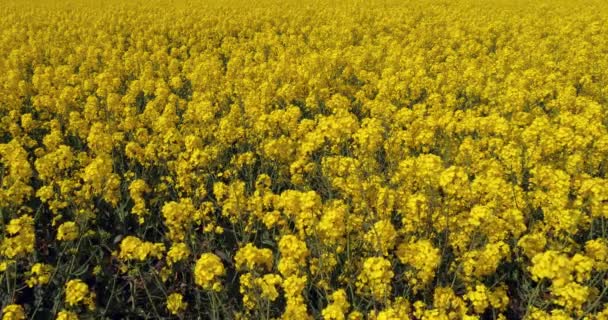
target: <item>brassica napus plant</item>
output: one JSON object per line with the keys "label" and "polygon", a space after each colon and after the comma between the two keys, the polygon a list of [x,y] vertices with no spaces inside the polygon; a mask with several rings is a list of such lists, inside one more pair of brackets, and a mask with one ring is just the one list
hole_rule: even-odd
{"label": "brassica napus plant", "polygon": [[0,7],[0,311],[3,319],[405,319],[606,319],[608,314],[608,156],[608,3],[592,0],[531,1],[326,0],[98,1],[5,0]]}

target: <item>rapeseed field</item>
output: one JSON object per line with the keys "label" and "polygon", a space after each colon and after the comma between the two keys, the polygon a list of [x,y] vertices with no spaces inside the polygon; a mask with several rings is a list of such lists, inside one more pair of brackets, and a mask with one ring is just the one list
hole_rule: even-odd
{"label": "rapeseed field", "polygon": [[608,319],[608,1],[357,0],[98,1],[2,0],[0,4],[0,312],[3,320],[40,319],[347,319],[351,320],[432,319]]}

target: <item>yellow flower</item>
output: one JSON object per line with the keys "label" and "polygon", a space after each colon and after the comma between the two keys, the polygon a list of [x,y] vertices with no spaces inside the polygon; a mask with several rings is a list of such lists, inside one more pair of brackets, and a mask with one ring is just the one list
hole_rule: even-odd
{"label": "yellow flower", "polygon": [[71,221],[69,221],[60,225],[58,229],[56,239],[62,241],[72,241],[78,239],[79,229],[75,222]]}
{"label": "yellow flower", "polygon": [[487,293],[490,303],[492,307],[498,310],[504,311],[508,305],[510,300],[508,294],[506,285],[501,285],[496,287],[493,291]]}
{"label": "yellow flower", "polygon": [[275,274],[267,274],[262,277],[255,279],[255,283],[258,288],[260,288],[261,293],[261,297],[270,301],[273,301],[277,299],[279,295],[279,293],[276,288],[276,286],[280,285],[283,279],[279,275]]}
{"label": "yellow flower", "polygon": [[186,244],[184,243],[174,243],[167,253],[167,261],[168,265],[171,265],[187,258],[190,254],[190,250]]}
{"label": "yellow flower", "polygon": [[429,240],[420,240],[410,243],[403,243],[399,245],[396,251],[396,255],[401,262],[412,267],[416,271],[413,273],[405,273],[406,277],[410,282],[415,291],[421,289],[433,279],[435,275],[435,271],[441,261],[441,257],[439,249],[435,248]]}
{"label": "yellow flower", "polygon": [[256,248],[253,244],[249,243],[243,247],[238,250],[234,258],[237,268],[241,269],[246,268],[250,270],[254,270],[256,266],[261,266],[263,269],[268,270],[272,268],[273,260],[273,254],[271,250],[266,248]]}
{"label": "yellow flower", "polygon": [[56,320],[77,320],[79,319],[77,314],[74,312],[69,311],[65,310],[61,310],[57,315],[57,316]]}
{"label": "yellow flower", "polygon": [[187,307],[187,303],[183,301],[183,296],[179,293],[171,293],[167,298],[167,303],[166,301],[167,309],[172,313],[170,314],[176,315],[183,312],[186,308]]}
{"label": "yellow flower", "polygon": [[193,227],[192,223],[195,217],[196,211],[191,199],[185,198],[177,202],[173,201],[165,203],[161,210],[165,223],[169,229],[168,238],[173,241],[184,241],[187,231]]}
{"label": "yellow flower", "polygon": [[143,261],[150,257],[161,258],[165,248],[162,243],[154,243],[143,241],[136,237],[132,236],[128,236],[121,240],[120,248],[120,252],[118,258],[126,261],[131,260],[136,260]]}
{"label": "yellow flower", "polygon": [[34,252],[35,238],[34,221],[32,217],[28,215],[24,215],[18,218],[12,219],[6,227],[6,231],[9,236],[4,238],[0,246],[0,254],[12,259],[18,257]]}
{"label": "yellow flower", "polygon": [[102,267],[100,265],[96,265],[93,269],[92,273],[97,276],[98,275],[102,272]]}
{"label": "yellow flower", "polygon": [[[605,222],[608,217],[608,42],[606,20],[608,1],[597,0],[397,1],[311,1],[314,14],[303,13],[301,0],[282,1],[282,7],[265,6],[268,1],[223,0],[121,1],[0,0],[0,281],[50,297],[65,292],[58,318],[95,317],[84,310],[95,306],[94,288],[133,291],[133,299],[112,307],[148,308],[160,298],[152,285],[157,274],[169,291],[160,312],[182,316],[190,309],[205,312],[211,301],[186,296],[196,289],[222,299],[240,289],[243,303],[222,306],[217,317],[307,319],[455,319],[505,318],[506,309],[521,310],[531,319],[605,318],[608,255]],[[35,307],[28,294],[0,294],[3,305],[20,302],[26,311]],[[51,281],[65,278],[63,268],[72,269],[75,282],[58,289]],[[112,269],[132,288],[113,282]],[[120,299],[122,292],[103,292]]]}
{"label": "yellow flower", "polygon": [[591,258],[595,261],[595,268],[599,270],[599,271],[603,271],[608,270],[608,242],[603,239],[597,239],[591,240],[586,242],[585,247],[585,251],[587,256]]}
{"label": "yellow flower", "polygon": [[10,265],[13,261],[9,261],[11,260],[7,261],[0,261],[0,272],[3,272],[7,270]]}
{"label": "yellow flower", "polygon": [[89,295],[89,289],[88,285],[81,280],[76,279],[68,281],[65,287],[65,300],[68,306],[76,306],[81,302],[85,302]]}
{"label": "yellow flower", "polygon": [[345,220],[348,214],[348,207],[341,201],[333,201],[324,207],[323,214],[318,225],[319,234],[326,245],[342,244],[344,240],[343,238],[346,232]]}
{"label": "yellow flower", "polygon": [[278,268],[282,275],[285,276],[295,275],[299,273],[301,268],[305,266],[305,260],[309,253],[305,242],[300,240],[295,235],[284,235],[279,241],[279,251],[281,255],[281,259],[279,261]]}
{"label": "yellow flower", "polygon": [[538,253],[542,252],[545,246],[546,246],[547,240],[544,234],[536,232],[538,233],[533,233],[527,234],[522,237],[518,240],[517,246],[521,248],[526,256],[531,259],[533,257]]}
{"label": "yellow flower", "polygon": [[366,233],[364,238],[369,245],[370,249],[377,251],[385,256],[386,256],[390,253],[388,252],[394,248],[397,237],[397,232],[394,227],[390,220],[387,219],[376,222],[370,230]]}
{"label": "yellow flower", "polygon": [[337,320],[341,320],[346,319],[346,315],[350,306],[349,302],[348,302],[346,293],[344,289],[340,289],[331,294],[331,299],[332,301],[326,308],[322,310],[322,315],[324,319],[331,320],[329,319]]}
{"label": "yellow flower", "polygon": [[221,284],[218,277],[225,275],[225,269],[219,257],[212,253],[204,253],[197,261],[195,265],[194,271],[195,283],[207,290],[221,291]]}
{"label": "yellow flower", "polygon": [[463,254],[464,261],[463,262],[463,270],[466,278],[471,279],[474,277],[482,277],[487,276],[495,272],[502,260],[510,258],[510,248],[504,241],[499,241],[495,243],[488,243],[483,249],[477,250],[471,250]]}
{"label": "yellow flower", "polygon": [[240,286],[239,290],[242,296],[243,296],[242,301],[246,309],[253,310],[256,306],[256,295],[255,291],[251,290],[254,286],[254,282],[253,275],[248,272],[243,274],[239,278],[239,282]]}
{"label": "yellow flower", "polygon": [[3,311],[3,315],[2,320],[22,320],[26,319],[25,311],[21,305],[11,304],[3,308],[2,313]]}
{"label": "yellow flower", "polygon": [[285,292],[285,297],[287,300],[285,310],[283,317],[285,319],[308,319],[310,318],[303,298],[302,293],[308,281],[307,276],[290,276],[285,278],[283,282],[283,288]]}
{"label": "yellow flower", "polygon": [[36,285],[40,285],[47,284],[50,280],[54,268],[50,265],[41,263],[37,263],[32,266],[30,271],[31,277],[27,281],[28,287],[32,287]]}
{"label": "yellow flower", "polygon": [[391,289],[391,282],[394,275],[390,261],[381,257],[366,258],[363,264],[363,268],[357,279],[356,285],[359,291],[365,294],[370,294],[375,299],[380,301],[385,298],[389,297],[392,294]]}
{"label": "yellow flower", "polygon": [[150,192],[150,188],[143,179],[138,179],[131,182],[129,186],[129,194],[134,203],[133,207],[130,211],[137,216],[140,223],[144,223],[144,217],[149,213],[146,207],[146,203],[144,198],[144,194]]}
{"label": "yellow flower", "polygon": [[482,314],[489,305],[488,290],[484,285],[480,284],[473,289],[469,288],[467,293],[465,294],[465,298],[470,301],[473,306],[474,311],[478,314]]}

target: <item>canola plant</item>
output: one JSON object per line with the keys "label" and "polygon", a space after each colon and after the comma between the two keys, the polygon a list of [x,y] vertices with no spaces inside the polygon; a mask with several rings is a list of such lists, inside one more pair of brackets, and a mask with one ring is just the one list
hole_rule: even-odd
{"label": "canola plant", "polygon": [[608,319],[608,5],[605,1],[359,0],[94,1],[4,0],[0,6],[0,308],[3,320],[40,319],[373,319],[532,319]]}

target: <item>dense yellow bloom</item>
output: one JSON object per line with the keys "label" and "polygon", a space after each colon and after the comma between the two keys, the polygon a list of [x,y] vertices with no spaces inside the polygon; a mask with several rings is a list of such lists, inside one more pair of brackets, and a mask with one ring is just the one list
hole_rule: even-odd
{"label": "dense yellow bloom", "polygon": [[101,154],[96,157],[84,168],[82,178],[86,184],[85,189],[86,194],[84,195],[88,198],[101,195],[104,196],[111,194],[107,193],[113,191],[109,184],[114,176],[113,177],[112,159],[107,154]]}
{"label": "dense yellow bloom", "polygon": [[187,307],[187,303],[183,301],[183,296],[179,293],[171,293],[167,298],[166,306],[169,311],[171,314],[176,315],[183,312],[186,308]]}
{"label": "dense yellow bloom", "polygon": [[489,300],[492,307],[498,310],[504,311],[508,306],[510,300],[508,295],[506,285],[500,285],[493,290],[487,294]]}
{"label": "dense yellow bloom", "polygon": [[290,217],[294,222],[299,236],[312,233],[318,221],[322,208],[321,198],[316,191],[301,192],[294,190],[287,190],[281,194],[277,202],[277,207],[282,209],[286,216]]}
{"label": "dense yellow bloom", "polygon": [[386,298],[391,295],[391,289],[390,285],[394,275],[390,261],[387,260],[381,257],[372,257],[366,259],[363,264],[363,267],[357,279],[357,286],[358,290],[366,294],[371,294],[372,297],[377,300],[381,300]]}
{"label": "dense yellow bloom", "polygon": [[538,253],[542,252],[546,246],[547,240],[543,234],[539,233],[533,233],[522,236],[518,242],[518,247],[522,248],[525,255],[530,258],[534,257]]}
{"label": "dense yellow bloom", "polygon": [[149,187],[144,180],[140,179],[132,181],[129,187],[129,194],[134,203],[133,207],[131,211],[134,214],[138,216],[138,222],[143,223],[145,219],[144,217],[148,214],[144,197],[144,194],[151,191]]}
{"label": "dense yellow bloom", "polygon": [[252,310],[256,308],[261,303],[268,303],[276,300],[279,296],[279,292],[276,288],[283,283],[282,277],[277,274],[268,274],[258,277],[253,274],[248,272],[249,273],[242,274],[239,279],[240,286],[239,290],[243,297],[243,303],[247,309]]}
{"label": "dense yellow bloom", "polygon": [[120,247],[120,252],[118,255],[118,259],[129,260],[136,260],[143,261],[150,257],[161,258],[165,250],[164,244],[160,243],[154,243],[143,241],[136,237],[132,236],[128,236],[121,240]]}
{"label": "dense yellow bloom", "polygon": [[279,261],[278,268],[282,275],[285,277],[299,274],[300,270],[306,264],[305,260],[309,253],[305,242],[302,241],[293,235],[284,235],[279,241],[279,250],[281,257]]}
{"label": "dense yellow bloom", "polygon": [[464,168],[457,166],[451,166],[442,172],[439,179],[439,184],[446,194],[453,196],[462,196],[462,193],[469,191],[469,178]]}
{"label": "dense yellow bloom", "polygon": [[220,283],[219,277],[225,275],[225,270],[224,266],[219,257],[212,253],[203,253],[196,263],[194,267],[194,271],[195,283],[200,286],[207,290],[221,291],[221,281]]}
{"label": "dense yellow bloom", "polygon": [[[335,244],[341,246],[344,239],[343,238],[347,230],[345,223],[349,208],[341,201],[334,201],[324,208],[323,213],[318,225],[319,234],[323,238],[323,242],[329,245]],[[344,248],[340,247],[340,251]]]}
{"label": "dense yellow bloom", "polygon": [[60,225],[57,231],[57,240],[64,241],[72,241],[76,239],[77,239],[79,231],[78,225],[74,222],[72,221],[68,221]]}
{"label": "dense yellow bloom", "polygon": [[433,298],[433,303],[436,316],[439,315],[447,317],[449,319],[457,319],[461,317],[468,311],[468,307],[464,300],[459,296],[455,294],[454,290],[448,287],[436,287],[434,291]]}
{"label": "dense yellow bloom", "polygon": [[495,272],[499,265],[502,261],[509,258],[510,250],[508,245],[502,241],[487,244],[483,249],[477,250],[472,250],[464,254],[463,270],[466,277],[470,278],[473,277],[482,277],[487,276]]}
{"label": "dense yellow bloom", "polygon": [[184,241],[187,231],[192,228],[191,223],[194,221],[196,213],[196,209],[193,205],[191,199],[181,199],[180,202],[169,202],[164,205],[162,209],[162,212],[165,223],[169,229],[168,237],[173,241]]}
{"label": "dense yellow bloom", "polygon": [[[533,319],[606,318],[608,255],[606,220],[608,216],[608,53],[608,2],[595,0],[398,1],[394,0],[287,0],[276,6],[275,0],[145,1],[99,1],[3,0],[0,13],[0,283],[7,284],[0,295],[4,318],[23,318],[26,310],[41,318],[51,310],[60,318],[146,317],[183,316],[188,309],[207,318],[270,319],[433,319],[528,318]],[[109,308],[95,310],[95,292],[102,292]],[[64,296],[39,306],[36,300]]]}
{"label": "dense yellow bloom", "polygon": [[272,268],[273,262],[273,254],[270,249],[262,248],[261,249],[256,247],[253,244],[249,243],[243,247],[238,250],[234,258],[237,269],[246,268],[250,270],[254,270],[256,266],[260,266],[263,269],[268,270]]}
{"label": "dense yellow bloom", "polygon": [[572,270],[568,257],[555,251],[550,250],[536,255],[532,260],[533,265],[531,266],[530,271],[534,278],[538,280],[542,278],[548,278],[552,280],[554,285],[562,286],[572,280],[571,276]]}
{"label": "dense yellow bloom", "polygon": [[580,310],[587,301],[591,292],[590,288],[582,284],[590,279],[591,272],[595,264],[591,258],[579,254],[569,257],[553,250],[549,250],[535,256],[532,260],[533,265],[529,268],[534,279],[538,281],[543,278],[547,278],[551,280],[551,285],[550,289],[554,297],[555,303],[564,307],[568,310]]}
{"label": "dense yellow bloom", "polygon": [[32,217],[28,215],[24,215],[18,218],[12,219],[6,227],[7,237],[5,237],[0,245],[0,253],[9,258],[16,258],[34,252],[35,238],[34,221]]}
{"label": "dense yellow bloom", "polygon": [[37,263],[32,266],[30,271],[31,277],[27,281],[28,286],[31,287],[38,285],[42,285],[46,284],[50,281],[53,271],[53,266],[41,263]]}
{"label": "dense yellow bloom", "polygon": [[488,297],[487,288],[483,285],[478,285],[473,289],[469,289],[465,297],[471,303],[476,314],[482,314],[489,305],[489,301]]}
{"label": "dense yellow bloom", "polygon": [[270,301],[274,301],[278,298],[279,294],[276,287],[282,283],[283,279],[279,275],[273,274],[267,274],[260,278],[255,279],[255,284],[259,289],[260,287],[261,297]]}
{"label": "dense yellow bloom", "polygon": [[411,243],[404,243],[400,244],[397,250],[396,255],[402,263],[406,264],[412,267],[415,271],[406,273],[407,278],[415,290],[421,289],[431,281],[435,275],[435,271],[439,264],[441,258],[439,250],[432,245],[428,240],[421,240]]}
{"label": "dense yellow bloom", "polygon": [[167,253],[167,263],[170,265],[174,264],[187,258],[190,254],[190,250],[186,244],[184,243],[176,243],[171,246],[171,247]]}
{"label": "dense yellow bloom", "polygon": [[30,185],[28,180],[32,177],[33,173],[32,167],[28,160],[28,153],[17,139],[13,139],[7,143],[0,143],[0,164],[3,168],[0,184],[0,207],[20,206],[34,191]]}
{"label": "dense yellow bloom", "polygon": [[67,282],[65,286],[65,301],[68,306],[75,306],[81,303],[87,305],[90,310],[95,309],[95,305],[94,298],[95,300],[95,295],[89,291],[89,286],[81,280],[75,279]]}
{"label": "dense yellow bloom", "polygon": [[2,311],[3,315],[2,320],[22,320],[26,319],[26,315],[24,310],[22,306],[20,305],[12,304],[5,307],[4,307]]}
{"label": "dense yellow bloom", "polygon": [[350,307],[350,303],[348,301],[346,293],[344,289],[340,289],[331,294],[331,303],[324,310],[323,308],[322,314],[323,318],[328,320],[330,319],[337,320],[341,320],[346,319],[346,315]]}
{"label": "dense yellow bloom", "polygon": [[595,261],[595,268],[600,271],[608,270],[608,244],[605,239],[597,239],[591,240],[586,242],[585,247],[585,251],[587,256],[591,258]]}
{"label": "dense yellow bloom", "polygon": [[242,296],[243,296],[242,301],[245,308],[251,310],[256,307],[256,297],[255,292],[251,292],[251,289],[254,288],[254,281],[252,273],[244,273],[239,278],[239,283],[240,285],[239,290]]}
{"label": "dense yellow bloom", "polygon": [[57,316],[56,320],[78,320],[79,318],[77,314],[73,312],[64,310],[61,310],[57,315]]}
{"label": "dense yellow bloom", "polygon": [[285,292],[285,297],[287,300],[284,315],[283,313],[283,318],[288,319],[310,319],[304,299],[302,292],[307,284],[308,280],[306,276],[290,276],[285,278],[282,285]]}
{"label": "dense yellow bloom", "polygon": [[[409,314],[411,313],[410,306],[408,302],[402,298],[396,298],[396,299],[379,312],[374,311],[369,313],[369,318],[379,320],[381,319],[386,320],[397,320],[410,319]],[[424,315],[421,319],[425,319]]]}
{"label": "dense yellow bloom", "polygon": [[381,253],[386,256],[390,250],[392,250],[395,245],[396,240],[397,236],[397,232],[392,224],[389,220],[382,220],[375,223],[371,229],[365,234],[365,239],[369,243],[370,249],[375,250]]}
{"label": "dense yellow bloom", "polygon": [[531,312],[529,318],[535,320],[543,320],[547,319],[556,320],[568,320],[573,318],[566,311],[559,309],[555,309],[550,312],[546,312],[533,307]]}

